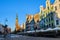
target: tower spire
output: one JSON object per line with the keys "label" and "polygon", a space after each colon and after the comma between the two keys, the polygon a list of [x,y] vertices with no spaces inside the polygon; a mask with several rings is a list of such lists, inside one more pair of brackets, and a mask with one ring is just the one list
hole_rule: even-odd
{"label": "tower spire", "polygon": [[18,14],[16,14],[16,22],[15,27],[16,25],[16,31],[20,31],[20,27],[18,23]]}

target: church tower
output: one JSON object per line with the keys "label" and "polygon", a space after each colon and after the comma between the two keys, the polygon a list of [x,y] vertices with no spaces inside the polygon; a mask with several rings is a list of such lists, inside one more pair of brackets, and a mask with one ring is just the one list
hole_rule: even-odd
{"label": "church tower", "polygon": [[20,31],[20,25],[18,23],[18,14],[16,14],[16,22],[15,27],[16,25],[16,31]]}

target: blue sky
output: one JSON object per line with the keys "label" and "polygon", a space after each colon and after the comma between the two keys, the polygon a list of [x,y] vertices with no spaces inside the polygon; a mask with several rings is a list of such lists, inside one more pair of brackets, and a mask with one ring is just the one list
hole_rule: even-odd
{"label": "blue sky", "polygon": [[[20,25],[26,21],[26,14],[32,14],[32,15],[37,13],[38,11],[39,13],[40,8],[39,10],[40,5],[43,5],[45,8],[45,4],[46,0],[0,0],[0,23],[2,24],[6,24],[4,23],[6,18],[8,19],[8,22],[7,23],[12,30],[16,29],[15,28],[15,23],[16,17],[16,13],[18,13],[19,23]],[[51,0],[51,3],[55,2],[53,1],[55,0]]]}

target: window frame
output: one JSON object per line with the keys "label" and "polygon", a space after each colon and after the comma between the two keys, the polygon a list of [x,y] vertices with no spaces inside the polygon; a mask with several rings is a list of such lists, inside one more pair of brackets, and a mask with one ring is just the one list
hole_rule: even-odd
{"label": "window frame", "polygon": [[55,6],[55,10],[57,10],[57,6]]}
{"label": "window frame", "polygon": [[59,25],[59,20],[56,20],[56,25]]}

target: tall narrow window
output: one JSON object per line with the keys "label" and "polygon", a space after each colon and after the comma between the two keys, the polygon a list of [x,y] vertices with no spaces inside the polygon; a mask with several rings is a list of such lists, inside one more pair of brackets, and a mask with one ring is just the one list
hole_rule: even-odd
{"label": "tall narrow window", "polygon": [[49,11],[49,6],[48,9]]}
{"label": "tall narrow window", "polygon": [[53,9],[53,6],[50,8]]}
{"label": "tall narrow window", "polygon": [[50,21],[50,16],[49,18],[49,23]]}
{"label": "tall narrow window", "polygon": [[53,24],[52,22],[52,26],[53,28]]}
{"label": "tall narrow window", "polygon": [[42,9],[41,12],[42,14]]}
{"label": "tall narrow window", "polygon": [[55,10],[57,10],[57,6],[55,6]]}
{"label": "tall narrow window", "polygon": [[59,3],[59,7],[60,9],[60,5]]}
{"label": "tall narrow window", "polygon": [[59,20],[56,20],[56,25],[59,25]]}

